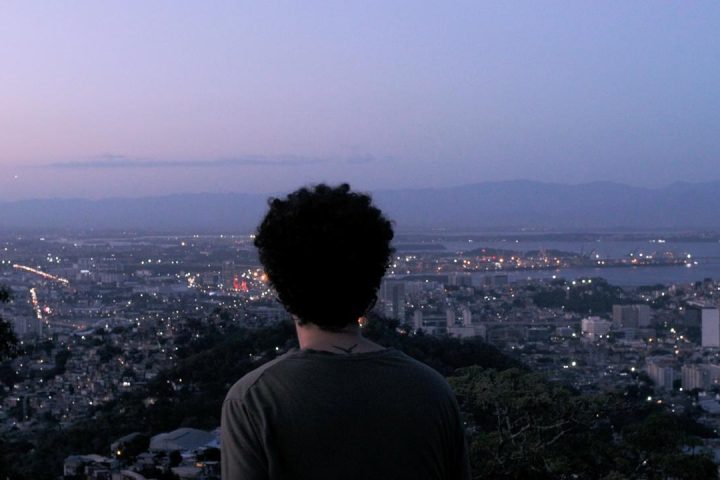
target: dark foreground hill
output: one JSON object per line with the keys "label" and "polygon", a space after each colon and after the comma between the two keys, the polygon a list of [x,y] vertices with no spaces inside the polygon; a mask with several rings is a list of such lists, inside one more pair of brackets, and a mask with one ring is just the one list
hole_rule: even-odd
{"label": "dark foreground hill", "polygon": [[[297,344],[293,325],[288,323],[253,329],[196,323],[192,328],[200,337],[188,336],[188,341],[177,351],[181,359],[175,368],[164,372],[144,388],[103,405],[70,427],[61,428],[56,420],[49,420],[40,431],[30,433],[18,432],[7,438],[0,438],[0,479],[8,477],[14,480],[35,480],[56,479],[61,471],[64,459],[70,455],[95,453],[105,455],[113,441],[129,433],[139,431],[149,436],[183,427],[210,429],[219,427],[221,405],[227,390],[240,377]],[[411,336],[395,329],[396,323],[377,320],[368,327],[368,335],[387,346],[398,348],[425,362],[445,375],[450,375],[458,368],[474,365],[500,369],[524,368],[521,363],[501,353],[494,347],[478,340],[461,341],[456,339],[427,336]]]}
{"label": "dark foreground hill", "polygon": [[[414,335],[394,322],[372,319],[366,330],[367,336],[385,345],[401,349],[450,377],[466,421],[472,467],[477,478],[516,479],[605,479],[636,478],[717,479],[717,466],[699,449],[700,437],[715,435],[694,421],[692,417],[671,415],[664,407],[645,400],[652,388],[640,381],[636,388],[599,395],[584,395],[560,384],[552,383],[480,340]],[[282,324],[274,327],[249,329],[200,325],[201,339],[190,340],[178,351],[182,359],[176,367],[165,372],[145,389],[98,408],[91,416],[67,428],[50,423],[40,432],[0,439],[0,477],[40,480],[57,478],[64,458],[71,454],[106,453],[112,441],[127,433],[139,431],[149,436],[181,427],[214,428],[219,424],[220,407],[226,391],[235,380],[295,344],[292,325]]]}

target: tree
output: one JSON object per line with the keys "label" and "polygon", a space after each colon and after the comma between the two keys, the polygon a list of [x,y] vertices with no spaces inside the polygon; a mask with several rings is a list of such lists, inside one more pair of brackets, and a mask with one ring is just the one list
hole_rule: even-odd
{"label": "tree", "polygon": [[579,405],[579,398],[564,388],[549,384],[540,374],[526,372],[515,368],[502,371],[472,367],[462,370],[458,376],[451,378],[451,383],[458,395],[471,427],[470,448],[473,470],[485,472],[489,478],[554,478],[559,474],[567,472],[567,462],[561,444],[581,423],[577,416],[588,407]]}
{"label": "tree", "polygon": [[[9,322],[5,321],[0,317],[0,361],[17,356],[18,340]],[[4,287],[0,287],[0,303],[7,303],[11,299],[11,295],[8,289]]]}
{"label": "tree", "polygon": [[179,450],[174,450],[169,453],[169,464],[171,468],[176,467],[182,463],[182,456]]}
{"label": "tree", "polygon": [[561,385],[550,382],[537,373],[514,369],[499,371],[470,366],[449,379],[457,394],[468,425],[470,456],[473,470],[485,478],[508,479],[548,479],[565,478],[588,479],[614,479],[625,478],[648,479],[672,478],[679,479],[717,479],[717,471],[711,458],[696,448],[701,444],[699,437],[713,434],[690,418],[673,415],[658,405],[620,392],[597,395],[583,395]]}

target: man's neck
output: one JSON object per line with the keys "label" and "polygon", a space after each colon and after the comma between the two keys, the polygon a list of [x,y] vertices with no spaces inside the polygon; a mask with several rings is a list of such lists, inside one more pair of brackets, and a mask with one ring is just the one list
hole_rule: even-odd
{"label": "man's neck", "polygon": [[383,347],[363,337],[358,324],[352,324],[338,331],[329,331],[321,329],[317,325],[310,323],[306,323],[301,325],[296,321],[296,328],[300,349],[305,350],[312,350],[325,351],[340,354],[348,354],[361,353],[385,349]]}

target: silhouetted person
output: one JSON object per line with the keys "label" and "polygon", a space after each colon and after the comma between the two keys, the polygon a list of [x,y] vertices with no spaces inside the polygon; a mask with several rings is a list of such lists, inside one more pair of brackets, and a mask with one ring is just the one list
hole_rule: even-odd
{"label": "silhouetted person", "polygon": [[434,370],[396,350],[384,348],[363,337],[357,320],[375,303],[377,290],[391,258],[392,226],[366,195],[351,192],[347,183],[334,188],[324,185],[301,189],[282,199],[271,199],[269,211],[256,232],[255,243],[267,275],[278,296],[295,321],[300,348],[283,355],[244,376],[229,390],[222,409],[222,474],[224,480],[289,479],[374,479],[470,479],[464,434],[455,397],[444,378]]}

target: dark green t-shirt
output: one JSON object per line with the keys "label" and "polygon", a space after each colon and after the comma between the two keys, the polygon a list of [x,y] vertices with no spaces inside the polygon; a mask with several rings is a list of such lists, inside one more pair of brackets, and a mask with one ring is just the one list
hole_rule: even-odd
{"label": "dark green t-shirt", "polygon": [[308,479],[409,479],[470,479],[465,438],[454,394],[443,377],[427,366],[394,349],[373,352],[343,355],[307,350],[289,352],[246,375],[230,389],[223,404],[221,429],[222,475],[223,480]]}

